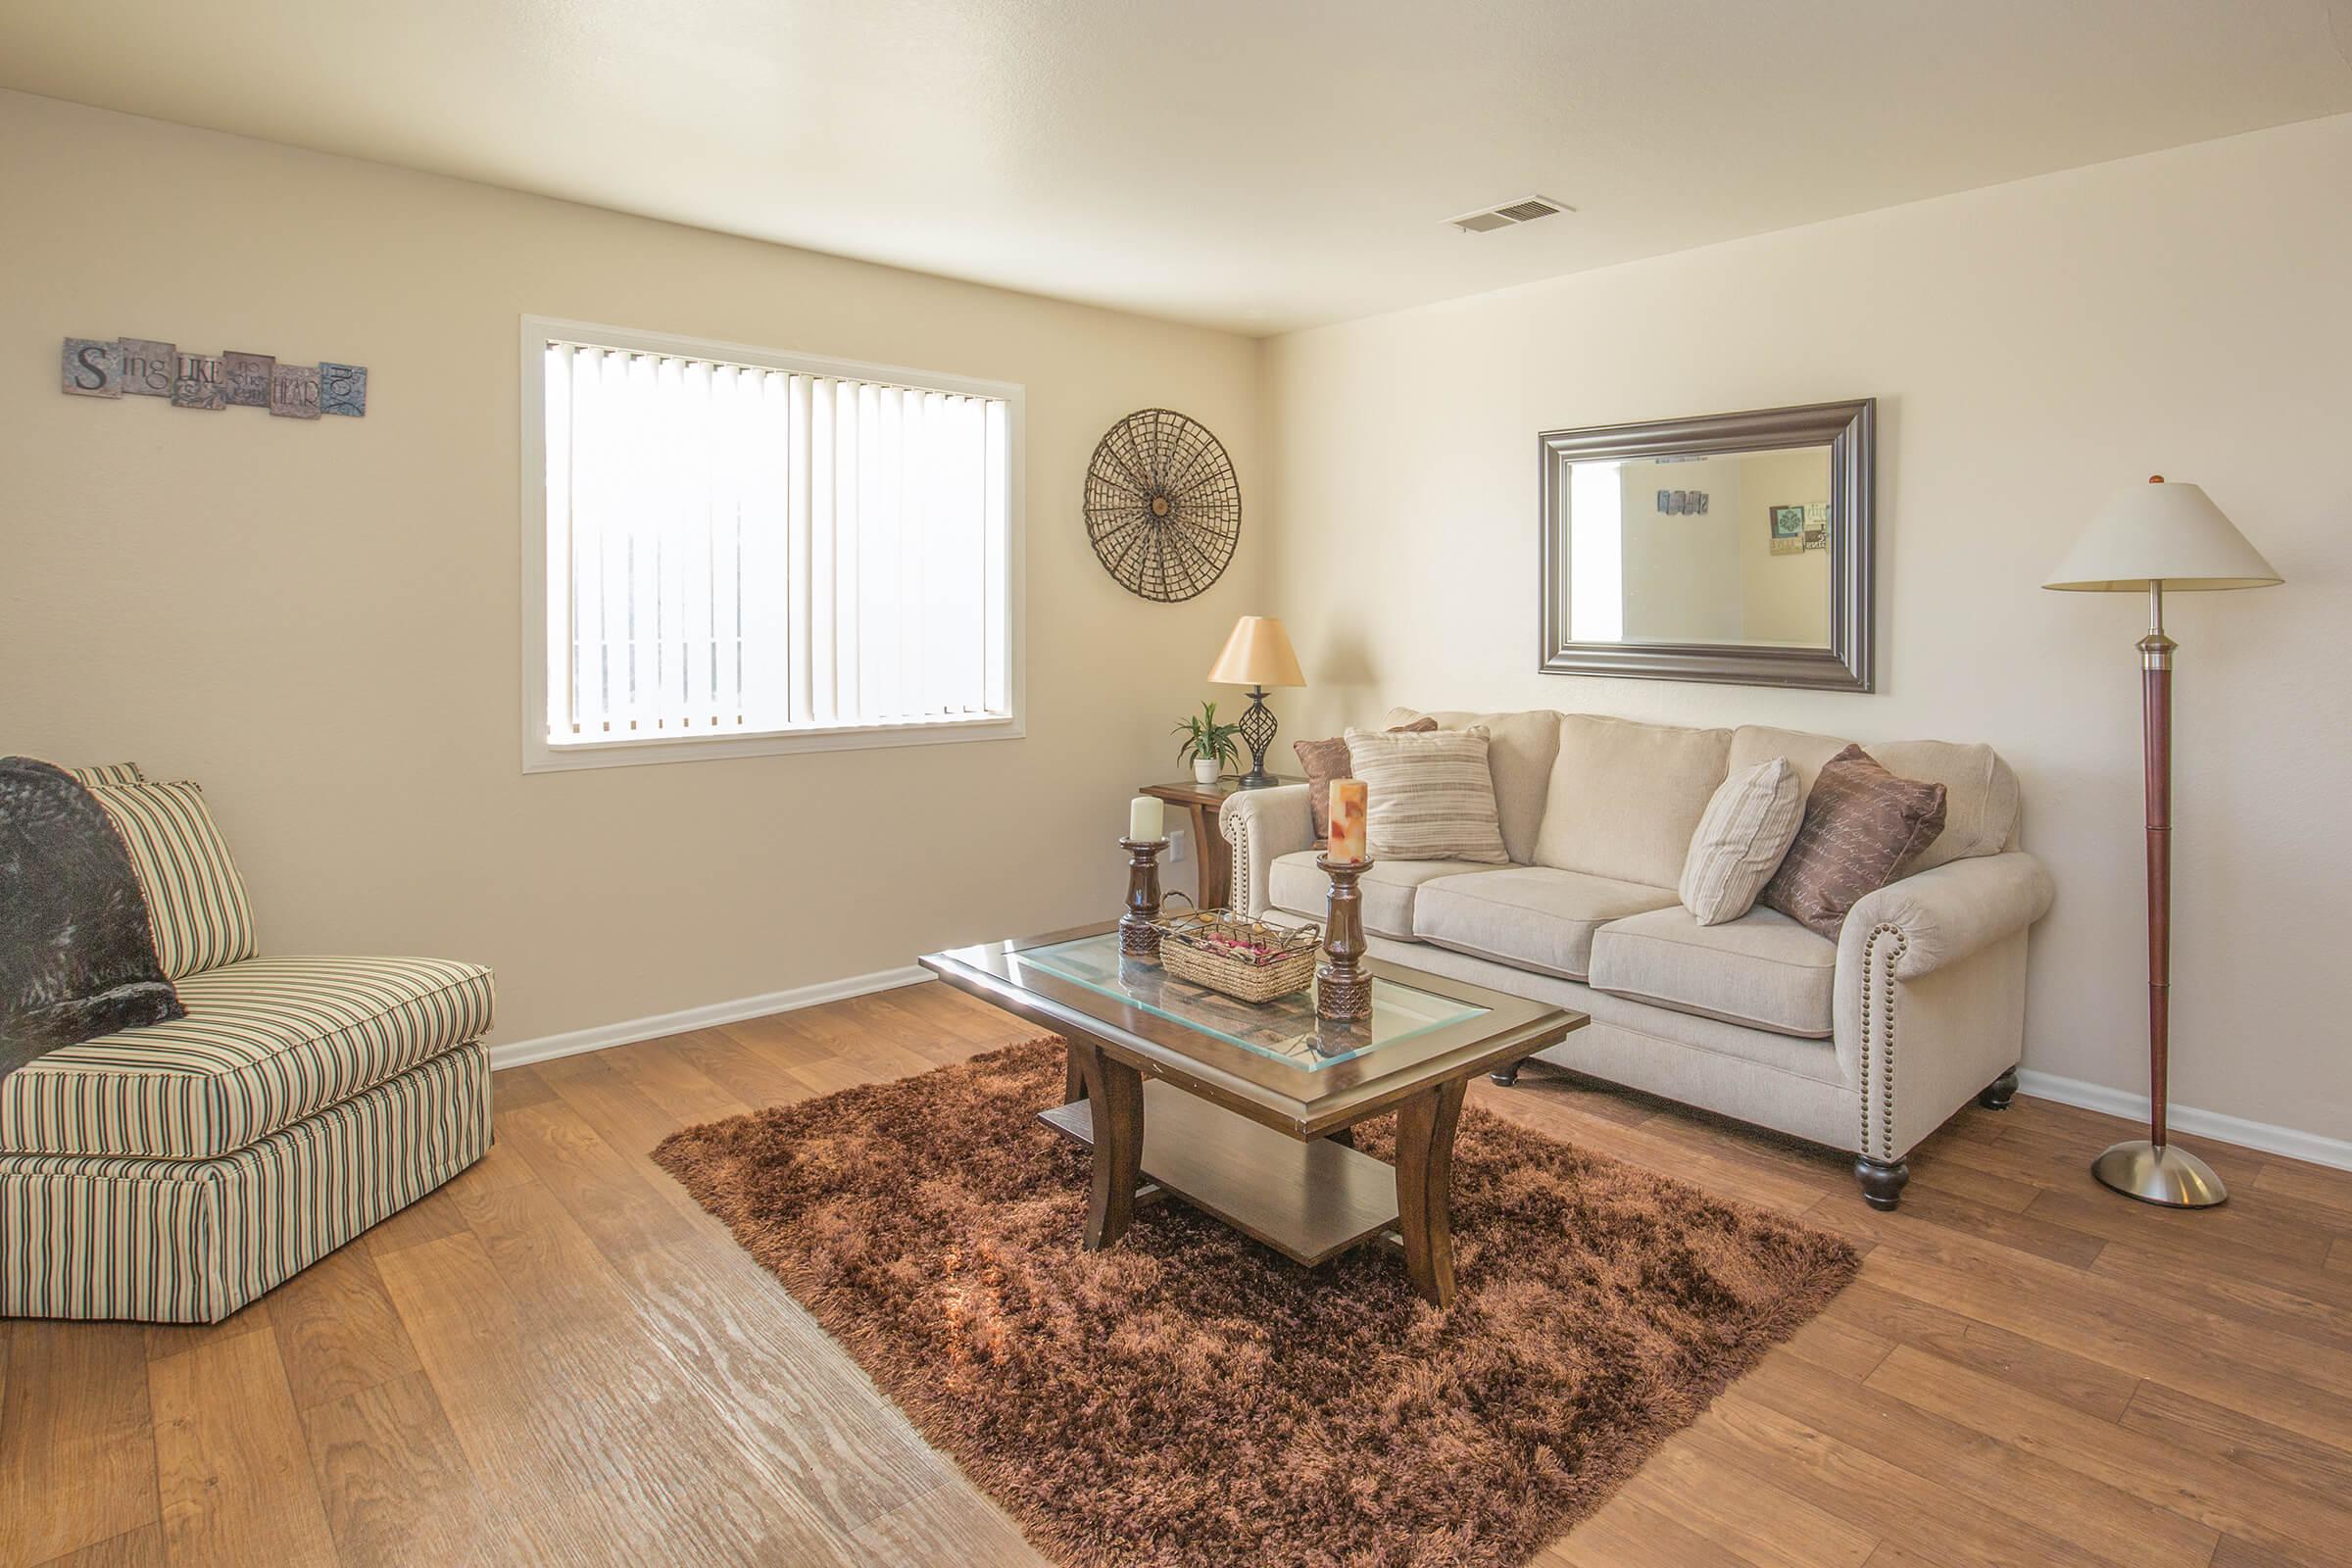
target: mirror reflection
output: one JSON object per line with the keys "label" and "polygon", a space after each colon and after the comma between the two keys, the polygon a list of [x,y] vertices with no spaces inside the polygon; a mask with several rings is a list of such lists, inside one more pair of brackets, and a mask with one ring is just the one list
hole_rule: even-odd
{"label": "mirror reflection", "polygon": [[1704,456],[1577,461],[1562,459],[1559,490],[1566,542],[1568,639],[1584,643],[1695,643],[1829,648],[1832,622],[1832,450],[1827,444]]}

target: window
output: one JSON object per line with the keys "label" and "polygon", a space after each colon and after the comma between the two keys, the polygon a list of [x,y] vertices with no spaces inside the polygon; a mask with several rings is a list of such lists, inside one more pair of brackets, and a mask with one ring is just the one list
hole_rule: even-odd
{"label": "window", "polygon": [[1573,464],[1570,470],[1570,558],[1571,622],[1579,639],[1614,643],[1623,637],[1623,524],[1620,466],[1610,461]]}
{"label": "window", "polygon": [[1021,734],[1016,593],[1020,387],[527,318],[523,323],[525,770],[818,749],[999,738]]}

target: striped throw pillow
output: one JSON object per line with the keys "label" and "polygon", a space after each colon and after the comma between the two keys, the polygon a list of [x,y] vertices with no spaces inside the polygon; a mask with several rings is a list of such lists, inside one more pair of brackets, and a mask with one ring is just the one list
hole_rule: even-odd
{"label": "striped throw pillow", "polygon": [[166,977],[173,980],[256,956],[259,948],[246,887],[195,782],[147,782],[94,785],[90,790],[123,838],[149,906],[159,961]]}
{"label": "striped throw pillow", "polygon": [[1456,860],[1507,864],[1489,759],[1490,731],[1481,724],[1461,730],[1436,730],[1422,733],[1348,730],[1345,736],[1356,777],[1366,784],[1368,851],[1375,859]]}
{"label": "striped throw pillow", "polygon": [[146,776],[135,761],[66,769],[73,778],[86,787],[103,784],[125,784],[143,782]]}
{"label": "striped throw pillow", "polygon": [[1749,911],[1793,841],[1803,820],[1803,795],[1799,778],[1788,758],[1777,758],[1729,776],[1715,791],[1692,837],[1678,886],[1679,900],[1702,927],[1736,920]]}

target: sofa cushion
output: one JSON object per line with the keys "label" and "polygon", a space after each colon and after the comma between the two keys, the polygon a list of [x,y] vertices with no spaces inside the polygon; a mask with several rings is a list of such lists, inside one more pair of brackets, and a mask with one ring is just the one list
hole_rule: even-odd
{"label": "sofa cushion", "polygon": [[148,905],[157,956],[166,977],[175,981],[199,971],[251,957],[259,951],[255,923],[246,889],[225,841],[211,816],[200,786],[192,782],[138,782],[88,786],[123,839]]}
{"label": "sofa cushion", "polygon": [[1547,787],[1547,799],[1534,856],[1536,863],[1609,879],[1671,889],[1678,883],[1694,832],[1714,792],[1726,780],[1732,731],[1641,723],[1593,715],[1562,714],[1558,756]]}
{"label": "sofa cushion", "polygon": [[1394,709],[1384,722],[1394,727],[1426,716],[1447,730],[1482,725],[1491,733],[1489,757],[1503,842],[1509,860],[1522,864],[1532,863],[1559,741],[1559,714],[1548,710],[1498,713],[1441,710],[1425,714],[1411,709]]}
{"label": "sofa cushion", "polygon": [[[2020,785],[2013,770],[1988,745],[1909,740],[1868,745],[1868,753],[1898,777],[1942,784],[1946,792],[1945,827],[1900,870],[1905,875],[1957,859],[1999,853],[2017,844],[2022,813]],[[1730,766],[1736,769],[1785,756],[1797,770],[1803,789],[1809,794],[1821,767],[1850,742],[1843,739],[1762,726],[1743,726],[1734,733]]]}
{"label": "sofa cushion", "polygon": [[[1414,940],[1414,903],[1420,888],[1435,878],[1453,876],[1473,868],[1468,862],[1449,860],[1375,860],[1358,882],[1362,900],[1362,918],[1368,932],[1402,941]],[[1268,904],[1275,908],[1321,923],[1328,917],[1329,876],[1315,865],[1316,853],[1308,850],[1277,858],[1268,870]]]}
{"label": "sofa cushion", "polygon": [[1601,927],[1592,940],[1590,982],[1595,989],[1672,1009],[1792,1036],[1826,1039],[1834,1035],[1833,1003],[1838,946],[1775,909],[1757,908],[1736,920],[1705,926],[1679,905],[1618,920]]}
{"label": "sofa cushion", "polygon": [[194,1159],[219,1157],[483,1034],[491,1022],[492,974],[480,966],[432,958],[256,957],[186,976],[176,984],[186,1017],[63,1047],[0,1080],[0,1152]]}
{"label": "sofa cushion", "polygon": [[1413,908],[1414,934],[1423,941],[1517,966],[1578,980],[1586,979],[1594,931],[1611,920],[1675,904],[1675,891],[1546,867],[1511,867],[1437,878],[1421,887]]}

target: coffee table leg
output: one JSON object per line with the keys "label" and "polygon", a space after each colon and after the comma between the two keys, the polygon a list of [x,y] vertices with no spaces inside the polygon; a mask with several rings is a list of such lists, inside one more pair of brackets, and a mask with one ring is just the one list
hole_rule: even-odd
{"label": "coffee table leg", "polygon": [[1081,1054],[1081,1048],[1072,1043],[1067,1050],[1065,1072],[1065,1104],[1074,1103],[1087,1098],[1087,1089],[1084,1064]]}
{"label": "coffee table leg", "polygon": [[1466,1088],[1466,1079],[1455,1079],[1401,1102],[1397,1107],[1396,1158],[1396,1165],[1400,1228],[1409,1279],[1417,1293],[1441,1308],[1450,1305],[1455,1290],[1449,1212],[1451,1155]]}
{"label": "coffee table leg", "polygon": [[1141,1075],[1135,1068],[1118,1061],[1094,1047],[1071,1044],[1072,1062],[1081,1062],[1092,1110],[1094,1142],[1091,1196],[1084,1244],[1092,1251],[1116,1244],[1133,1219],[1144,1129]]}

